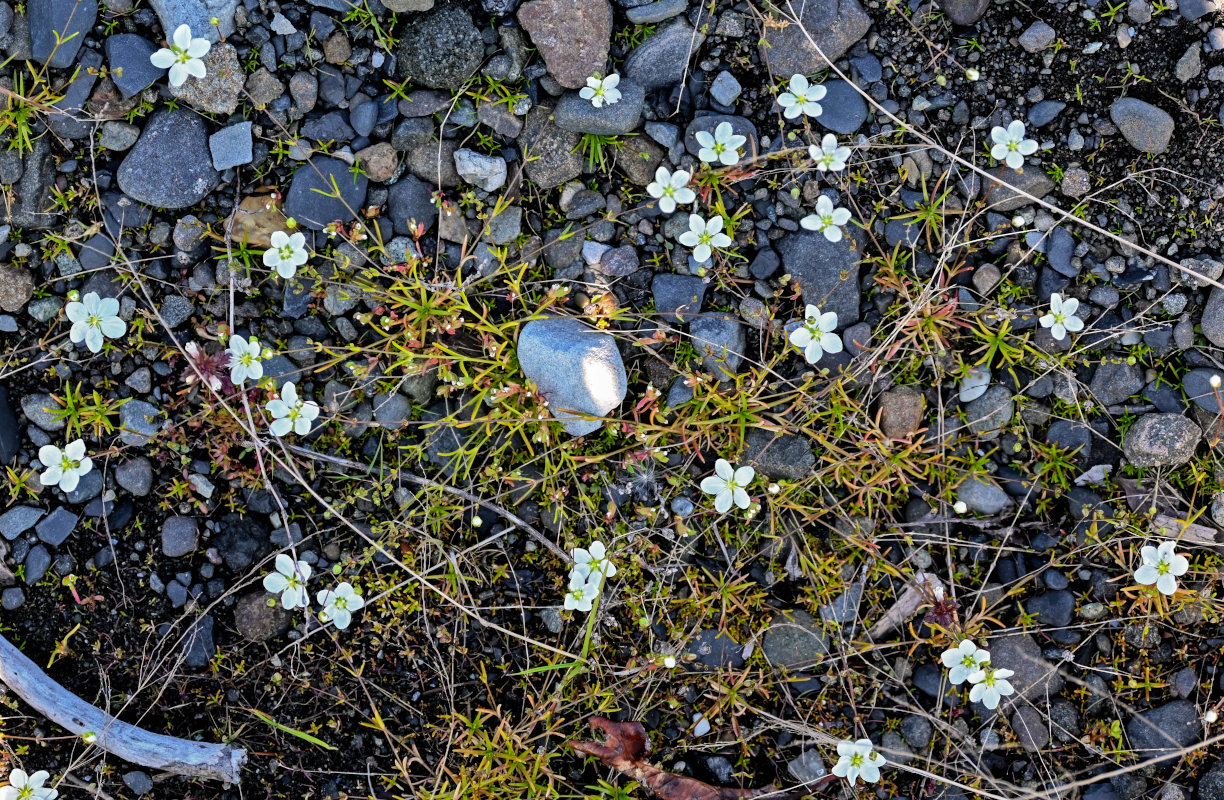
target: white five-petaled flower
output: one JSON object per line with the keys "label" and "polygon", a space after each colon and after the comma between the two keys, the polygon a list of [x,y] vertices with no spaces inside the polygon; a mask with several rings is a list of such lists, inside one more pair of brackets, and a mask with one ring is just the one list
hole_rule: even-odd
{"label": "white five-petaled flower", "polygon": [[247,378],[257,382],[263,376],[262,353],[262,347],[257,338],[252,336],[249,340],[239,335],[232,335],[229,340],[227,351],[230,356],[231,382],[236,386],[241,386]]}
{"label": "white five-petaled flower", "polygon": [[1025,124],[1018,120],[1013,120],[1006,129],[998,125],[992,129],[991,136],[994,143],[991,149],[992,158],[1005,162],[1010,169],[1017,170],[1024,165],[1024,157],[1035,153],[1038,148],[1038,142],[1025,138]]}
{"label": "white five-petaled flower", "polygon": [[655,181],[647,185],[647,191],[650,196],[659,200],[659,209],[666,214],[674,212],[677,206],[692,203],[696,198],[696,193],[688,187],[691,176],[689,172],[681,169],[671,173],[664,167],[659,167],[656,172]]}
{"label": "white five-petaled flower", "polygon": [[54,800],[58,795],[58,790],[44,785],[50,776],[48,772],[44,770],[37,771],[31,775],[20,769],[13,769],[8,775],[9,785],[0,789],[0,800]]}
{"label": "white five-petaled flower", "polygon": [[822,113],[822,107],[818,101],[825,97],[827,90],[823,85],[810,85],[806,76],[799,74],[794,74],[789,81],[789,91],[779,95],[777,102],[784,109],[783,114],[786,119],[795,119],[801,114],[811,117],[819,117]]}
{"label": "white five-petaled flower", "polygon": [[352,618],[352,612],[359,610],[365,606],[365,600],[357,593],[349,582],[341,582],[334,589],[320,590],[317,595],[317,601],[323,608],[320,614],[320,619],[324,622],[333,622],[335,627],[342,630],[348,627]]}
{"label": "white five-petaled flower", "polygon": [[596,109],[604,105],[611,105],[620,101],[622,95],[617,87],[620,81],[620,75],[613,73],[601,79],[597,76],[588,77],[586,81],[587,86],[582,88],[579,92],[580,97],[591,102]]}
{"label": "white five-petaled flower", "polygon": [[289,279],[295,275],[298,267],[306,263],[309,257],[305,245],[305,237],[303,233],[296,232],[291,235],[281,231],[275,231],[270,235],[271,248],[265,251],[262,258],[264,265],[275,270],[282,278]]}
{"label": "white five-petaled flower", "polygon": [[838,743],[837,748],[839,759],[832,771],[834,775],[845,778],[853,787],[860,776],[865,783],[879,782],[880,776],[880,768],[886,764],[885,758],[877,752],[869,739],[863,738],[853,742],[845,740]]}
{"label": "white five-petaled flower", "polygon": [[941,660],[944,666],[949,669],[949,680],[952,685],[958,685],[969,679],[969,676],[981,670],[990,660],[989,652],[980,648],[971,640],[965,638],[957,646],[947,650],[941,655]]}
{"label": "white five-petaled flower", "polygon": [[835,353],[843,351],[843,342],[833,331],[837,328],[838,320],[836,312],[821,312],[817,306],[808,304],[805,309],[805,318],[802,324],[791,332],[788,338],[791,344],[803,351],[807,362],[811,364],[817,363],[825,353]]}
{"label": "white five-petaled flower", "polygon": [[988,709],[996,709],[1002,697],[1014,694],[1014,689],[1007,679],[1013,676],[1014,672],[1008,669],[995,669],[984,667],[974,672],[968,676],[968,680],[973,684],[970,694],[970,701],[980,702]]}
{"label": "white five-petaled flower", "polygon": [[1059,293],[1052,293],[1050,299],[1050,313],[1041,317],[1038,322],[1043,326],[1051,329],[1051,334],[1055,340],[1061,341],[1068,332],[1077,332],[1083,329],[1084,321],[1075,315],[1080,302],[1074,298],[1063,299]]}
{"label": "white five-petaled flower", "polygon": [[210,51],[211,43],[207,39],[193,38],[189,25],[183,23],[175,30],[169,48],[161,48],[150,56],[150,60],[154,66],[163,69],[169,69],[169,81],[171,86],[176,88],[182,85],[190,75],[202,80],[206,75],[206,69],[202,59]]}
{"label": "white five-petaled flower", "polygon": [[1169,596],[1175,594],[1177,587],[1177,579],[1188,571],[1189,563],[1186,557],[1175,552],[1176,542],[1167,539],[1157,547],[1146,545],[1141,548],[1141,565],[1134,573],[1135,581],[1142,585],[1155,585],[1160,593]]}
{"label": "white five-petaled flower", "polygon": [[845,168],[847,162],[851,155],[850,147],[838,146],[836,136],[830,133],[824,135],[819,146],[814,144],[809,147],[810,157],[815,161],[817,170],[822,172],[827,171],[838,171]]}
{"label": "white five-petaled flower", "polygon": [[589,568],[582,565],[575,565],[569,576],[569,589],[565,596],[563,605],[566,610],[591,611],[594,601],[601,595],[602,573],[596,572],[592,573]]}
{"label": "white five-petaled flower", "polygon": [[742,509],[748,509],[750,500],[746,488],[755,477],[755,469],[750,466],[735,468],[725,459],[718,458],[715,465],[715,474],[705,477],[699,485],[702,491],[715,497],[714,508],[720,513],[726,513],[733,504]]}
{"label": "white five-petaled flower", "polygon": [[126,323],[118,317],[120,306],[119,300],[112,298],[102,298],[95,292],[89,292],[80,300],[67,303],[65,310],[66,315],[73,324],[70,330],[70,340],[74,343],[84,342],[89,350],[94,353],[100,352],[105,338],[117,338],[123,335],[126,330]]}
{"label": "white five-petaled flower", "polygon": [[272,433],[277,436],[285,436],[291,431],[303,436],[310,432],[312,422],[319,416],[320,408],[314,401],[304,400],[298,397],[295,382],[286,382],[280,393],[280,397],[269,401],[265,407],[269,415],[274,417],[270,427]]}
{"label": "white five-petaled flower", "polygon": [[724,221],[718,214],[707,221],[697,214],[689,214],[689,230],[679,234],[678,241],[683,245],[692,249],[693,258],[699,263],[706,263],[711,257],[713,249],[720,249],[729,246],[732,242],[731,238],[722,232]]}
{"label": "white five-petaled flower", "polygon": [[604,543],[598,540],[593,540],[587,548],[576,548],[571,552],[576,566],[585,565],[590,573],[600,572],[606,577],[612,577],[617,573],[617,569],[608,556]]}
{"label": "white five-petaled flower", "polygon": [[747,141],[745,136],[734,133],[732,125],[727,122],[720,122],[716,127],[713,134],[707,131],[699,131],[694,135],[700,146],[698,155],[701,161],[708,163],[720,163],[727,166],[731,166],[739,163],[740,155],[738,149]]}
{"label": "white five-petaled flower", "polygon": [[45,445],[40,448],[38,454],[40,462],[47,468],[40,476],[40,482],[46,486],[58,485],[64,492],[71,492],[78,486],[80,477],[92,471],[92,459],[86,456],[86,446],[82,439],[78,439],[65,445],[63,450],[53,445]]}
{"label": "white five-petaled flower", "polygon": [[817,200],[815,213],[805,217],[800,221],[800,225],[807,230],[821,232],[831,242],[839,242],[843,237],[842,227],[848,223],[851,217],[851,212],[847,209],[840,207],[835,207],[830,199],[822,194]]}
{"label": "white five-petaled flower", "polygon": [[264,588],[271,593],[280,595],[281,604],[285,609],[306,608],[309,602],[306,584],[310,577],[312,570],[310,565],[302,561],[296,561],[286,553],[280,553],[275,560],[275,572],[266,575],[263,581]]}

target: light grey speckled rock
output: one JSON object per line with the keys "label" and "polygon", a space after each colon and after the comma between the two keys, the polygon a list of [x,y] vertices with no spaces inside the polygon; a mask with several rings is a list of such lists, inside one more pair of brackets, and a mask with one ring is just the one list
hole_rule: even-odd
{"label": "light grey speckled rock", "polygon": [[575,318],[555,317],[530,321],[520,332],[517,352],[520,365],[525,375],[535,382],[548,401],[553,415],[562,421],[567,432],[577,437],[602,428],[603,421],[582,419],[580,415],[606,416],[620,405],[627,391],[627,376],[615,339],[609,334],[590,327]]}

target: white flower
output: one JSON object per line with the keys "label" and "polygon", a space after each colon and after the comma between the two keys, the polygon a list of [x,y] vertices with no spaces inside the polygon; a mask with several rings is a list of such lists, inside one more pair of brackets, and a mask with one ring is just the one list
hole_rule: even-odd
{"label": "white flower", "polygon": [[86,447],[84,441],[80,439],[65,445],[63,450],[53,445],[43,445],[38,452],[39,459],[47,469],[40,476],[41,484],[48,486],[58,485],[64,492],[71,492],[78,486],[80,477],[92,471],[92,460],[86,456]]}
{"label": "white flower", "polygon": [[586,612],[591,611],[594,601],[600,597],[602,573],[589,573],[584,569],[574,568],[570,574],[569,590],[566,594],[564,601],[564,608],[568,610],[576,610]]}
{"label": "white flower", "polygon": [[999,704],[1001,697],[1013,694],[1015,690],[1007,679],[1015,674],[1012,670],[983,668],[969,675],[968,680],[974,684],[970,692],[970,701],[980,702],[988,709],[994,710]]}
{"label": "white flower", "polygon": [[150,56],[150,60],[154,66],[163,69],[169,69],[169,82],[172,87],[180,87],[190,75],[202,80],[206,74],[206,69],[202,59],[210,50],[211,44],[207,39],[193,38],[189,25],[183,23],[175,30],[170,48],[161,48]]}
{"label": "white flower", "polygon": [[659,167],[656,172],[655,181],[647,185],[647,191],[650,196],[659,200],[659,209],[665,213],[673,213],[678,205],[684,205],[693,202],[696,198],[695,192],[688,187],[691,176],[689,172],[682,170],[678,170],[674,173],[670,172],[664,167]]}
{"label": "white flower", "polygon": [[605,577],[613,577],[617,572],[617,568],[608,558],[605,545],[600,540],[593,540],[587,548],[576,548],[571,552],[576,565],[586,565],[589,575],[598,572],[603,573]]}
{"label": "white flower", "polygon": [[285,609],[304,608],[308,606],[308,597],[306,586],[312,571],[311,566],[303,561],[296,561],[287,554],[281,552],[275,559],[275,572],[268,574],[263,581],[264,588],[271,593],[280,595],[281,604]]}
{"label": "white flower", "polygon": [[1084,321],[1075,315],[1080,301],[1074,298],[1063,299],[1059,293],[1052,293],[1050,299],[1050,313],[1041,317],[1038,322],[1044,327],[1051,328],[1051,333],[1055,340],[1061,341],[1068,332],[1076,332],[1082,330],[1084,326]]}
{"label": "white flower", "polygon": [[84,341],[88,349],[94,353],[100,352],[105,338],[117,338],[123,335],[126,330],[126,323],[117,316],[120,308],[119,300],[112,298],[102,298],[95,292],[89,292],[79,301],[69,302],[66,306],[66,315],[73,324],[70,330],[70,339],[74,344]]}
{"label": "white flower", "polygon": [[275,270],[282,278],[289,279],[295,275],[298,267],[306,263],[309,257],[305,247],[305,236],[300,232],[296,232],[290,235],[282,231],[274,231],[270,236],[271,248],[263,252],[263,261],[264,265]]}
{"label": "white flower", "polygon": [[712,249],[725,248],[733,242],[730,237],[721,232],[725,222],[719,214],[711,218],[708,222],[696,214],[689,214],[689,230],[680,234],[678,241],[685,246],[691,248],[693,257],[698,263],[704,263],[710,259],[712,254]]}
{"label": "white flower", "polygon": [[978,648],[973,641],[965,639],[955,647],[945,651],[941,656],[942,664],[949,669],[949,680],[952,685],[959,685],[968,679],[970,675],[977,672],[990,661],[990,655],[988,651]]}
{"label": "white flower", "polygon": [[720,513],[728,511],[733,503],[741,509],[747,509],[749,505],[749,498],[746,488],[755,477],[755,469],[750,466],[744,466],[737,469],[724,459],[718,458],[715,465],[715,474],[702,479],[700,487],[703,492],[715,496],[714,509]]}
{"label": "white flower", "polygon": [[811,364],[817,363],[825,353],[835,353],[843,351],[843,342],[834,332],[839,321],[836,312],[826,312],[822,314],[817,306],[808,304],[805,310],[805,318],[803,324],[793,330],[788,337],[791,344],[803,351],[807,362]]}
{"label": "white flower", "polygon": [[241,386],[245,380],[250,379],[257,382],[263,376],[262,353],[262,347],[256,337],[251,337],[249,341],[240,335],[232,335],[229,340],[229,345],[226,352],[230,354],[231,381],[236,386]]}
{"label": "white flower", "polygon": [[863,738],[853,742],[845,740],[838,743],[837,748],[839,759],[832,771],[835,776],[846,778],[853,787],[860,776],[865,783],[878,782],[880,777],[879,769],[887,762],[874,748],[870,740]]}
{"label": "white flower", "polygon": [[333,622],[335,627],[342,630],[348,627],[352,618],[352,612],[359,610],[365,606],[365,600],[357,594],[349,582],[341,582],[333,589],[323,590],[317,593],[318,604],[324,608],[320,613],[320,619],[324,622]]}
{"label": "white flower", "polygon": [[967,504],[963,501],[955,501],[953,508],[956,513],[962,515],[968,513],[968,508]]}
{"label": "white flower", "polygon": [[621,77],[615,73],[601,79],[595,75],[587,78],[587,86],[579,90],[580,97],[590,101],[595,108],[599,108],[604,105],[610,105],[619,102],[622,95],[617,87]]}
{"label": "white flower", "polygon": [[845,168],[847,161],[851,155],[850,147],[838,146],[836,136],[830,133],[824,136],[819,147],[814,144],[809,147],[809,155],[816,163],[817,170],[822,172],[827,171],[838,171]]}
{"label": "white flower", "polygon": [[55,788],[45,787],[44,784],[50,776],[48,772],[44,770],[37,771],[31,775],[20,769],[14,769],[8,774],[9,785],[0,790],[0,800],[53,800],[58,796],[58,792]]}
{"label": "white flower", "polygon": [[734,134],[731,124],[727,122],[721,122],[716,126],[713,136],[707,131],[699,131],[694,135],[700,146],[698,155],[701,161],[708,163],[719,163],[729,166],[737,164],[740,157],[738,150],[746,141],[746,136]]}
{"label": "white flower", "polygon": [[1035,140],[1025,139],[1025,126],[1023,122],[1016,120],[1011,122],[1006,129],[1000,126],[996,126],[992,129],[991,136],[994,144],[991,150],[992,158],[1003,161],[1013,170],[1019,170],[1024,165],[1024,156],[1033,154],[1038,148],[1038,144]]}
{"label": "white flower", "polygon": [[826,195],[821,195],[818,199],[816,205],[816,212],[803,218],[800,222],[801,226],[808,230],[820,232],[831,242],[840,241],[843,237],[842,226],[848,223],[851,217],[851,212],[845,208],[834,207],[832,202]]}
{"label": "white flower", "polygon": [[668,655],[663,658],[663,666],[668,669],[672,669],[676,667],[677,662],[674,656]]}
{"label": "white flower", "polygon": [[975,68],[967,68],[965,71],[965,77],[968,81],[972,82],[976,82],[980,77],[980,72]]}
{"label": "white flower", "polygon": [[791,78],[789,84],[789,91],[781,94],[776,102],[784,109],[784,118],[793,120],[801,114],[812,117],[819,117],[822,113],[822,107],[818,101],[825,97],[827,90],[823,85],[810,85],[806,77],[800,74],[794,74]]}
{"label": "white flower", "polygon": [[1135,581],[1142,585],[1155,585],[1160,593],[1169,596],[1173,595],[1177,589],[1177,579],[1188,571],[1189,563],[1187,558],[1175,552],[1176,542],[1168,540],[1163,542],[1157,547],[1147,545],[1141,548],[1142,565],[1134,572]]}
{"label": "white flower", "polygon": [[271,432],[277,436],[284,436],[292,430],[299,435],[308,434],[311,428],[311,422],[319,416],[320,409],[316,402],[299,399],[295,382],[286,382],[281,392],[280,398],[269,401],[265,408],[274,421],[270,425]]}

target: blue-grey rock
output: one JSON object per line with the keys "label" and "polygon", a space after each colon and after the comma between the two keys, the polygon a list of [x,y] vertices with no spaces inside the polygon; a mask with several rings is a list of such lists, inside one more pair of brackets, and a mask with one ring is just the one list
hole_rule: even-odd
{"label": "blue-grey rock", "polygon": [[519,335],[517,354],[522,373],[535,382],[548,401],[553,415],[562,421],[567,432],[576,436],[592,433],[602,427],[603,421],[580,419],[580,414],[603,417],[615,410],[624,399],[627,389],[627,377],[615,339],[609,334],[595,329],[574,318],[553,317],[533,320],[524,325]]}
{"label": "blue-grey rock", "polygon": [[1090,392],[1098,403],[1106,407],[1120,404],[1141,391],[1144,387],[1143,372],[1139,365],[1120,358],[1106,360],[1099,365],[1089,385]]}
{"label": "blue-grey rock", "polygon": [[668,273],[661,273],[654,276],[651,287],[657,314],[668,321],[687,322],[694,318],[700,312],[706,289],[706,284],[701,278],[693,276],[684,276]]}
{"label": "blue-grey rock", "polygon": [[881,80],[883,76],[882,65],[878,58],[870,54],[864,56],[851,58],[850,63],[858,73],[864,84],[870,84]]}
{"label": "blue-grey rock", "polygon": [[375,101],[368,101],[350,109],[349,123],[357,134],[361,136],[369,136],[378,122],[379,106]]}
{"label": "blue-grey rock", "polygon": [[77,515],[62,507],[55,510],[43,520],[37,524],[36,529],[40,540],[56,547],[60,546],[74,530],[79,519]]}
{"label": "blue-grey rock", "polygon": [[484,45],[468,11],[460,5],[448,3],[414,17],[401,34],[396,50],[398,77],[412,80],[414,84],[432,88],[454,90],[460,88],[480,66],[484,58]]}
{"label": "blue-grey rock", "polygon": [[151,206],[167,209],[187,208],[198,203],[216,187],[220,176],[213,167],[208,147],[206,125],[199,115],[183,109],[158,111],[147,124],[140,138],[119,167],[117,178],[120,188],[132,199]]}
{"label": "blue-grey rock", "polygon": [[40,393],[26,394],[21,401],[21,408],[28,421],[44,431],[55,432],[62,430],[66,427],[66,421],[61,417],[57,417],[56,412],[62,411],[62,407],[51,395]]}
{"label": "blue-grey rock", "polygon": [[[223,37],[230,37],[235,31],[234,19],[239,0],[150,0],[150,4],[161,22],[164,35],[168,41],[177,28],[183,24],[189,25],[193,37],[208,39],[215,44]],[[351,11],[353,7],[346,3],[340,10]],[[219,25],[212,25],[211,20],[216,17]]]}
{"label": "blue-grey rock", "polygon": [[1157,759],[1168,759],[1179,757],[1182,749],[1199,741],[1203,732],[1199,714],[1194,703],[1184,700],[1176,700],[1134,716],[1126,725],[1127,736],[1132,751],[1146,763]]}
{"label": "blue-grey rock", "polygon": [[580,97],[577,92],[567,92],[559,101],[554,109],[553,120],[556,125],[568,131],[601,135],[614,135],[630,133],[640,124],[645,103],[645,91],[641,86],[629,79],[621,81],[618,87],[623,95],[617,103],[596,108],[589,101]]}
{"label": "blue-grey rock", "polygon": [[774,617],[762,640],[762,649],[769,662],[776,668],[794,669],[815,665],[830,652],[830,641],[821,624],[805,611],[793,610]]}
{"label": "blue-grey rock", "polygon": [[184,655],[184,663],[188,668],[197,669],[203,669],[209,665],[216,649],[214,638],[214,619],[209,615],[204,615],[195,621],[183,636],[182,651]]}
{"label": "blue-grey rock", "polygon": [[528,179],[542,190],[556,187],[578,176],[586,163],[579,150],[580,134],[562,129],[552,121],[552,109],[547,106],[537,105],[528,113],[526,123],[518,143],[528,157],[524,169]]}
{"label": "blue-grey rock", "polygon": [[1014,405],[1011,391],[1002,385],[993,384],[984,393],[964,406],[968,428],[982,441],[993,441],[1001,435],[1003,427],[1011,421],[1014,413]]}
{"label": "blue-grey rock", "polygon": [[153,790],[154,786],[153,780],[146,772],[140,771],[133,771],[124,774],[122,777],[124,784],[137,795],[143,795],[148,793]]}
{"label": "blue-grey rock", "polygon": [[73,490],[64,493],[68,502],[74,504],[83,504],[100,495],[104,486],[104,478],[102,472],[96,468],[80,478],[78,484]]}
{"label": "blue-grey rock", "polygon": [[1003,489],[992,483],[974,476],[965,481],[957,488],[957,501],[964,502],[970,511],[986,515],[996,515],[1014,503]]}
{"label": "blue-grey rock", "polygon": [[656,24],[684,13],[687,7],[687,0],[658,0],[647,4],[628,9],[625,13],[628,20],[636,25]]}
{"label": "blue-grey rock", "polygon": [[42,509],[30,506],[16,506],[0,515],[0,534],[6,539],[11,541],[35,525],[44,513]]}
{"label": "blue-grey rock", "polygon": [[1029,53],[1034,53],[1053,45],[1057,38],[1057,32],[1044,21],[1036,20],[1019,36],[1018,40],[1024,50]]}
{"label": "blue-grey rock", "polygon": [[739,644],[726,632],[713,629],[708,629],[696,633],[685,648],[685,652],[694,656],[694,663],[713,669],[739,669],[744,665],[743,646]]}
{"label": "blue-grey rock", "polygon": [[1180,466],[1191,459],[1202,436],[1202,430],[1189,418],[1173,414],[1147,413],[1136,420],[1127,431],[1123,440],[1122,449],[1131,465],[1140,469],[1157,466]]}
{"label": "blue-grey rock", "polygon": [[1129,144],[1141,152],[1158,155],[1166,151],[1174,131],[1174,120],[1167,112],[1151,104],[1133,97],[1124,97],[1114,101],[1110,108],[1110,117]]}
{"label": "blue-grey rock", "polygon": [[120,439],[124,444],[132,446],[141,446],[147,444],[161,429],[161,413],[154,405],[142,400],[131,400],[120,407],[120,420],[121,426]]}
{"label": "blue-grey rock", "polygon": [[142,456],[138,456],[130,461],[124,462],[114,469],[115,478],[121,487],[137,497],[143,497],[148,495],[152,488],[153,480],[152,466],[148,459]]}
{"label": "blue-grey rock", "polygon": [[1178,5],[1178,9],[1182,17],[1190,21],[1194,21],[1207,14],[1219,10],[1219,6],[1217,0],[1182,0]]}
{"label": "blue-grey rock", "polygon": [[749,429],[745,442],[745,449],[738,462],[750,465],[770,479],[798,481],[808,477],[815,465],[815,457],[809,441],[802,436],[786,433],[777,433],[759,428]]}
{"label": "blue-grey rock", "polygon": [[[800,25],[765,26],[763,39],[759,50],[762,63],[767,64],[773,75],[786,76],[797,74],[812,75],[828,68],[828,62],[838,60],[869,31],[872,21],[857,0],[809,0],[798,6]],[[807,40],[809,35],[817,47]]]}
{"label": "blue-grey rock", "polygon": [[859,275],[860,255],[863,251],[863,244],[855,241],[861,238],[860,230],[852,223],[846,226],[844,238],[838,242],[830,242],[820,233],[803,231],[789,233],[777,242],[775,248],[781,257],[784,269],[798,281],[806,303],[818,306],[822,312],[834,311],[838,316],[838,331],[859,321],[861,294]]}
{"label": "blue-grey rock", "polygon": [[189,555],[196,550],[198,541],[198,526],[195,518],[182,516],[173,516],[166,519],[163,524],[161,534],[163,554],[167,557],[176,558]]}
{"label": "blue-grey rock", "polygon": [[1039,622],[1043,625],[1055,628],[1064,627],[1070,625],[1075,606],[1075,597],[1071,592],[1064,589],[1060,590],[1043,592],[1029,599],[1024,605],[1026,613],[1036,614]]}
{"label": "blue-grey rock", "polygon": [[325,144],[334,143],[346,143],[352,140],[356,134],[352,127],[348,123],[346,116],[341,111],[333,111],[308,118],[300,128],[300,135],[304,139]]}
{"label": "blue-grey rock", "polygon": [[1182,388],[1188,400],[1193,402],[1201,408],[1213,414],[1219,414],[1224,413],[1224,388],[1218,389],[1212,387],[1210,382],[1212,377],[1217,377],[1224,381],[1224,371],[1208,368],[1196,368],[1183,375]]}
{"label": "blue-grey rock", "polygon": [[1054,121],[1057,117],[1066,107],[1066,103],[1050,100],[1045,100],[1035,104],[1029,111],[1028,116],[1029,124],[1035,128],[1040,128]]}
{"label": "blue-grey rock", "polygon": [[690,336],[694,348],[702,360],[703,368],[715,375],[721,383],[733,379],[743,359],[746,346],[744,327],[740,321],[731,315],[718,314],[699,315],[689,323]]}
{"label": "blue-grey rock", "polygon": [[408,235],[414,232],[414,223],[422,223],[427,231],[434,228],[438,219],[438,208],[434,203],[430,186],[413,175],[405,175],[389,188],[388,195],[389,212],[395,233],[399,235]]}
{"label": "blue-grey rock", "polygon": [[1075,241],[1072,235],[1062,227],[1055,227],[1048,235],[1046,242],[1046,255],[1051,267],[1064,276],[1073,278],[1077,276],[1080,270],[1071,263],[1075,248]]}
{"label": "blue-grey rock", "polygon": [[95,51],[86,50],[81,53],[75,76],[64,90],[61,97],[53,106],[55,110],[47,114],[47,124],[58,135],[67,139],[79,139],[90,135],[94,129],[94,123],[90,121],[84,107],[97,78],[98,69],[102,64],[102,56]]}
{"label": "blue-grey rock", "polygon": [[956,25],[967,26],[976,23],[985,13],[991,0],[941,0],[940,6],[951,21]]}
{"label": "blue-grey rock", "polygon": [[633,50],[625,61],[622,74],[648,91],[673,85],[683,81],[690,55],[699,51],[706,35],[695,31],[685,18],[678,17],[658,29]]}
{"label": "blue-grey rock", "polygon": [[24,578],[27,585],[35,585],[43,578],[51,564],[52,559],[49,551],[44,545],[38,544],[31,548],[24,561],[25,571]]}
{"label": "blue-grey rock", "polygon": [[167,70],[153,65],[149,59],[159,48],[144,37],[134,34],[116,34],[107,38],[104,46],[111,79],[125,98],[133,97],[162,78],[167,74]]}
{"label": "blue-grey rock", "polygon": [[303,226],[312,230],[320,231],[335,221],[348,222],[356,218],[365,203],[368,184],[368,178],[340,160],[323,156],[316,156],[308,163],[299,166],[295,172],[286,197],[285,212]]}
{"label": "blue-grey rock", "polygon": [[456,170],[464,180],[487,192],[495,191],[505,185],[508,173],[506,161],[502,157],[488,155],[468,149],[459,149],[454,152],[453,157]]}
{"label": "blue-grey rock", "polygon": [[19,452],[20,444],[19,428],[16,416],[10,403],[8,389],[0,385],[0,465],[10,465]]}
{"label": "blue-grey rock", "polygon": [[27,6],[31,51],[35,60],[56,69],[62,69],[72,66],[85,38],[96,21],[98,10],[98,0],[29,0]]}
{"label": "blue-grey rock", "polygon": [[742,86],[730,71],[722,70],[715,78],[710,87],[710,96],[718,103],[724,106],[733,106],[742,92]]}
{"label": "blue-grey rock", "polygon": [[0,607],[7,611],[12,611],[21,607],[24,603],[26,598],[23,590],[19,587],[11,587],[4,590],[0,595]]}
{"label": "blue-grey rock", "polygon": [[225,127],[210,137],[209,144],[214,168],[219,171],[251,163],[253,158],[252,122],[243,122]]}
{"label": "blue-grey rock", "polygon": [[816,120],[821,126],[837,134],[848,135],[857,131],[867,119],[868,109],[866,102],[853,86],[842,80],[833,80],[825,83],[826,95],[821,101],[822,113]]}

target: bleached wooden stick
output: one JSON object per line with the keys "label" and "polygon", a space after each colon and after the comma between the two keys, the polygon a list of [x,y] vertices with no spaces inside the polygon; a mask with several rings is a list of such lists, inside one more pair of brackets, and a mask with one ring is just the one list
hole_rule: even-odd
{"label": "bleached wooden stick", "polygon": [[198,742],[152,733],[119,720],[82,700],[54,681],[0,634],[0,680],[29,705],[53,722],[77,735],[91,732],[97,736],[94,744],[107,752],[134,764],[176,774],[238,784],[240,770],[248,758],[244,748]]}

